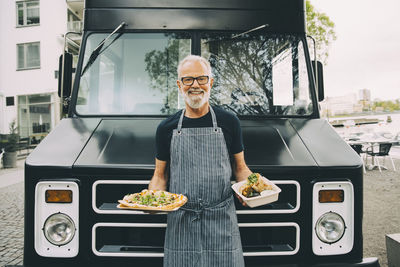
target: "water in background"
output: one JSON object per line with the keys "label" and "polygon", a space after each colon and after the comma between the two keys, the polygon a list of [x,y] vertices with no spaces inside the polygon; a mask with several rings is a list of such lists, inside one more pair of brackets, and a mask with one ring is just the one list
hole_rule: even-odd
{"label": "water in background", "polygon": [[[379,119],[380,122],[376,124],[369,124],[352,126],[336,127],[334,128],[342,138],[357,137],[363,138],[363,136],[372,136],[377,133],[381,137],[389,137],[393,140],[394,139],[398,141],[393,144],[389,154],[394,158],[400,159],[400,113],[393,113],[395,114],[376,115],[372,115],[352,117],[333,118],[332,120],[344,119],[348,120],[352,120],[362,118],[370,118]],[[387,117],[390,116],[392,120],[391,124],[387,122]],[[360,136],[360,132],[361,133],[365,134]]]}
{"label": "water in background", "polygon": [[[373,118],[381,120],[378,124],[369,124],[344,127],[335,127],[335,129],[339,134],[339,135],[343,137],[348,136],[352,134],[361,132],[366,133],[372,133],[385,132],[390,133],[395,136],[400,133],[400,113],[396,113],[392,114],[376,115],[371,115],[352,117],[344,117],[340,118],[336,117],[329,120],[338,120],[343,119],[350,120],[362,118]],[[390,116],[392,120],[391,124],[387,122],[387,117]]]}

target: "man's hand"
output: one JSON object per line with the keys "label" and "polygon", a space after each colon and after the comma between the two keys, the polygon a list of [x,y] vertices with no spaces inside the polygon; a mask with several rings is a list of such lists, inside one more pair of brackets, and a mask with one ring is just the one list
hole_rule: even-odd
{"label": "man's hand", "polygon": [[[239,182],[247,179],[248,176],[252,173],[245,162],[244,157],[244,153],[243,151],[241,152],[233,155],[234,159],[234,174],[236,178],[236,181]],[[236,193],[235,194],[236,196],[239,201],[244,207],[248,207],[247,205],[240,196]]]}
{"label": "man's hand", "polygon": [[242,205],[242,206],[247,207],[247,205],[239,195],[235,192],[235,195],[236,197]]}
{"label": "man's hand", "polygon": [[[156,157],[155,162],[155,170],[152,178],[149,184],[148,189],[151,190],[161,190],[165,191],[166,190],[167,180],[168,179],[166,173],[167,166],[167,162],[159,160]],[[145,210],[142,212],[153,215],[160,213],[160,211]]]}

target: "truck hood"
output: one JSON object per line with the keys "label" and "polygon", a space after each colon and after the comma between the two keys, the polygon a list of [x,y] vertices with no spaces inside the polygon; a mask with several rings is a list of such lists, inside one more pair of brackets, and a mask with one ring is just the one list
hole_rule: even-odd
{"label": "truck hood", "polygon": [[159,119],[103,119],[93,134],[75,163],[75,167],[98,167],[102,166],[107,167],[128,168],[132,167],[139,168],[154,168],[155,158],[155,135],[157,127],[161,120]]}
{"label": "truck hood", "polygon": [[[311,167],[359,167],[361,162],[358,156],[336,133],[326,120],[316,119],[271,119],[257,121],[241,120],[245,150],[245,159],[250,168],[265,167],[292,167],[296,168]],[[74,164],[74,167],[89,167],[138,168],[153,169],[155,158],[155,132],[161,119],[102,119]]]}
{"label": "truck hood", "polygon": [[[70,169],[75,168],[93,168],[154,169],[155,153],[155,133],[161,118],[132,119],[68,118],[61,121],[57,126],[39,145],[26,160],[26,164],[31,167],[41,167]],[[245,150],[245,159],[250,168],[308,168],[359,168],[362,164],[360,158],[337,134],[325,119],[264,119],[256,121],[241,120]]]}

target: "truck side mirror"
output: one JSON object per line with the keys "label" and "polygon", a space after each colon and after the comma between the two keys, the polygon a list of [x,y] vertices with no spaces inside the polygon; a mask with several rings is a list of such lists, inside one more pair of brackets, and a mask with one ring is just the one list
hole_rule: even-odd
{"label": "truck side mirror", "polygon": [[73,58],[71,53],[65,52],[64,55],[65,55],[65,59],[63,61],[63,55],[60,55],[59,60],[59,67],[58,86],[58,96],[61,97],[69,97],[71,93],[72,77],[72,58]]}
{"label": "truck side mirror", "polygon": [[[320,61],[314,62],[316,61],[312,61],[313,72],[315,81],[316,81],[316,85],[318,94],[318,101],[323,101],[324,99],[324,91],[323,72],[323,65]],[[316,65],[315,63],[317,63],[317,70],[315,69]]]}

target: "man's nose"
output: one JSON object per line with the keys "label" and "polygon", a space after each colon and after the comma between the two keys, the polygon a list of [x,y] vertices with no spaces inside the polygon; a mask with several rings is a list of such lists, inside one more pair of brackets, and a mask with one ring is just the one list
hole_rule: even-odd
{"label": "man's nose", "polygon": [[195,85],[197,89],[198,87],[199,89],[200,85],[197,80],[198,79],[194,79],[194,81],[192,85],[192,87],[195,87]]}

